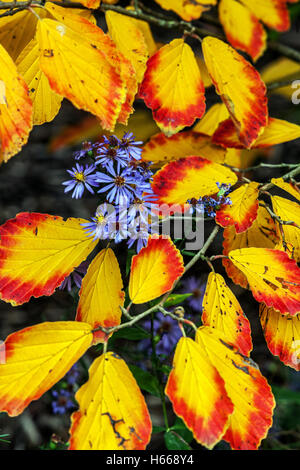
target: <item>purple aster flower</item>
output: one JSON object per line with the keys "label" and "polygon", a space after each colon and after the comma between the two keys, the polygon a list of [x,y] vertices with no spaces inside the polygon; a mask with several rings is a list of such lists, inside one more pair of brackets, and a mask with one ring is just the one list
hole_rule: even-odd
{"label": "purple aster flower", "polygon": [[66,186],[64,192],[68,192],[73,190],[72,197],[76,199],[81,198],[86,188],[90,193],[94,194],[94,191],[91,186],[97,186],[95,178],[95,174],[92,174],[96,168],[95,165],[86,165],[85,167],[76,163],[76,167],[73,167],[72,170],[66,170],[71,175],[73,179],[61,183]]}
{"label": "purple aster flower", "polygon": [[202,303],[205,290],[205,286],[206,284],[204,280],[205,279],[197,278],[194,276],[192,276],[181,281],[182,285],[182,293],[192,293],[192,295],[185,300],[191,308],[196,311],[201,312],[202,310]]}
{"label": "purple aster flower", "polygon": [[113,135],[109,137],[103,136],[104,141],[99,147],[96,159],[96,163],[99,164],[106,169],[111,169],[116,162],[118,170],[122,167],[127,166],[128,162],[128,156],[125,150],[120,147],[120,140],[115,136]]}
{"label": "purple aster flower", "polygon": [[79,151],[74,152],[73,157],[74,155],[75,160],[77,160],[88,157],[94,157],[97,152],[98,147],[101,145],[99,142],[94,143],[87,141],[85,142],[83,142],[82,147]]}
{"label": "purple aster flower", "polygon": [[142,150],[139,146],[143,144],[143,142],[141,141],[135,141],[135,138],[132,132],[127,132],[129,133],[125,133],[120,143],[120,149],[122,149],[127,155],[127,156],[133,158],[131,159],[140,160],[141,158]]}
{"label": "purple aster flower", "polygon": [[80,375],[77,363],[76,362],[68,372],[65,377],[66,380],[68,384],[72,386],[75,385]]}
{"label": "purple aster flower", "polygon": [[[159,312],[153,322],[154,335],[160,337],[159,341],[156,345],[156,350],[157,354],[162,354],[168,356],[172,353],[175,346],[182,335],[182,333],[178,325],[178,322],[170,317],[166,316]],[[139,349],[146,351],[150,354],[151,352],[151,343],[150,339],[146,339],[141,341],[139,345]],[[151,324],[150,320],[146,320],[143,325],[146,331],[151,331]]]}
{"label": "purple aster flower", "polygon": [[110,238],[112,231],[115,230],[117,218],[117,215],[114,207],[106,203],[102,203],[97,209],[94,217],[91,218],[92,222],[86,223],[81,224],[86,232],[88,236],[92,236],[93,240],[100,239],[106,239]]}
{"label": "purple aster flower", "polygon": [[113,202],[117,205],[121,202],[127,199],[129,201],[133,200],[134,196],[135,188],[135,180],[132,176],[127,175],[125,171],[116,171],[113,167],[106,168],[109,174],[98,172],[96,174],[96,179],[97,183],[101,184],[102,183],[106,185],[97,191],[100,193],[107,192],[107,198],[108,202]]}
{"label": "purple aster flower", "polygon": [[71,399],[72,394],[68,390],[62,389],[58,391],[54,390],[52,392],[52,396],[56,399],[52,401],[52,405],[53,413],[56,414],[62,414],[66,413],[66,411],[77,407]]}
{"label": "purple aster flower", "polygon": [[70,292],[72,288],[72,285],[75,284],[77,288],[81,288],[82,279],[83,277],[86,273],[89,263],[88,261],[84,261],[68,276],[67,276],[59,287],[59,289],[63,290],[65,289],[69,291]]}

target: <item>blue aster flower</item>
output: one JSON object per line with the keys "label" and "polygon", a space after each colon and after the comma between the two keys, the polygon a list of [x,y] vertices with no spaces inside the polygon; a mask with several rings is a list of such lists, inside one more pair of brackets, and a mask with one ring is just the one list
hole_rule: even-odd
{"label": "blue aster flower", "polygon": [[70,292],[72,288],[72,285],[75,284],[77,288],[81,288],[82,279],[83,277],[86,273],[89,263],[88,261],[84,261],[68,276],[67,276],[59,287],[60,291],[65,289],[69,291]]}
{"label": "blue aster flower", "polygon": [[108,202],[113,202],[117,205],[124,200],[132,201],[133,200],[136,188],[136,182],[134,178],[130,176],[123,170],[116,171],[113,167],[107,167],[107,174],[100,172],[96,172],[96,180],[98,184],[106,184],[98,190],[98,193],[102,193],[107,192],[106,198]]}
{"label": "blue aster flower", "polygon": [[71,169],[66,171],[72,176],[72,179],[61,183],[66,187],[64,192],[68,192],[73,190],[72,197],[76,199],[81,198],[86,188],[90,193],[94,194],[94,191],[91,186],[97,186],[94,172],[96,168],[95,164],[83,166],[77,163],[76,162],[76,166]]}
{"label": "blue aster flower", "polygon": [[96,159],[96,163],[106,169],[111,169],[116,163],[118,170],[123,167],[127,167],[129,159],[125,150],[120,147],[120,140],[115,136],[113,135],[109,137],[103,136],[104,141],[99,147]]}
{"label": "blue aster flower", "polygon": [[100,239],[107,239],[111,237],[111,234],[115,228],[116,224],[116,212],[114,208],[106,203],[102,203],[97,209],[94,217],[91,218],[91,222],[81,224],[86,232],[88,236],[93,237],[93,240]]}
{"label": "blue aster flower", "polygon": [[52,401],[52,409],[54,414],[62,414],[66,413],[67,410],[70,410],[77,407],[71,399],[72,395],[70,391],[63,389],[62,389],[58,391],[54,390],[51,392],[53,397],[56,399]]}
{"label": "blue aster flower", "polygon": [[[177,321],[168,316],[164,316],[161,312],[158,312],[153,322],[154,335],[160,337],[160,339],[156,345],[156,353],[168,356],[172,354],[174,348],[182,335],[182,333],[178,325]],[[150,339],[146,339],[141,341],[138,348],[145,351],[150,355],[151,353],[151,343]],[[146,320],[143,325],[146,331],[151,331],[151,324],[150,320]]]}
{"label": "blue aster flower", "polygon": [[181,293],[191,293],[192,295],[186,299],[187,304],[194,310],[198,312],[202,312],[202,303],[205,291],[206,283],[204,279],[198,278],[191,276],[181,281],[182,287]]}
{"label": "blue aster flower", "polygon": [[141,158],[142,152],[142,148],[138,147],[144,143],[141,141],[135,141],[135,138],[132,132],[127,132],[129,133],[125,133],[119,144],[119,148],[125,152],[127,156],[133,158],[131,159],[140,160]]}

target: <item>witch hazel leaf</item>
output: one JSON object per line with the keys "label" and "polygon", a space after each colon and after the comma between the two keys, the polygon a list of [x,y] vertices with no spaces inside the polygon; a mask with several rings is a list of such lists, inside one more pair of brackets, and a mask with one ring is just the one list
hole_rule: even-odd
{"label": "witch hazel leaf", "polygon": [[153,135],[143,148],[142,159],[145,161],[152,161],[152,167],[160,167],[169,162],[175,160],[191,155],[200,155],[204,158],[219,163],[224,163],[226,158],[226,151],[223,149],[211,143],[211,138],[207,135],[193,131],[183,131],[170,137],[168,137],[163,133]]}
{"label": "witch hazel leaf", "polygon": [[170,239],[161,237],[149,237],[147,246],[141,249],[139,253],[132,258],[131,269],[129,284],[129,295],[132,302],[136,304],[144,303],[157,298],[172,289],[174,282],[183,274],[184,270],[183,259],[179,251]]}
{"label": "witch hazel leaf", "polygon": [[142,83],[139,90],[139,96],[144,99],[147,106],[152,109],[154,119],[163,132],[168,136],[176,133],[186,126],[190,126],[194,123],[196,118],[201,118],[205,111],[205,91],[199,68],[193,52],[189,45],[186,44],[183,39],[175,39],[168,44],[160,48],[147,62],[147,69]]}
{"label": "witch hazel leaf", "polygon": [[292,248],[292,258],[299,262],[300,260],[300,208],[299,203],[288,200],[288,199],[277,196],[273,196],[271,197],[273,209],[276,215],[282,219],[280,220],[294,222],[296,226],[285,224],[282,225],[283,239],[283,244],[286,244]]}
{"label": "witch hazel leaf", "polygon": [[[89,43],[81,38],[80,34],[72,28],[63,23],[50,19],[46,19],[38,21],[37,33],[36,37],[40,48],[40,65],[42,70],[48,78],[51,87],[54,91],[70,100],[76,107],[90,112],[98,117],[104,129],[113,130],[122,105],[126,98],[126,88],[124,82],[113,66],[107,59],[104,52],[94,47],[93,43]],[[94,25],[76,15],[72,15],[74,22],[76,18],[79,23],[86,21],[94,32]]]}
{"label": "witch hazel leaf", "polygon": [[158,197],[158,204],[163,205],[177,206],[177,211],[183,210],[187,200],[193,198],[199,199],[201,197],[216,194],[218,190],[216,182],[233,185],[237,182],[237,177],[233,171],[226,167],[201,157],[192,155],[169,163],[156,173],[153,179],[152,187],[153,191]]}
{"label": "witch hazel leaf", "polygon": [[230,114],[238,133],[239,139],[246,148],[251,148],[252,144],[262,132],[268,121],[268,113],[266,93],[266,87],[255,68],[248,62],[233,48],[219,39],[207,36],[202,43],[202,48],[206,65],[217,92],[226,106]]}
{"label": "witch hazel leaf", "polygon": [[150,439],[152,427],[148,410],[143,396],[133,376],[125,362],[114,352],[109,352],[94,360],[89,370],[89,379],[77,392],[75,397],[79,404],[79,410],[73,413],[71,418],[72,422],[70,430],[70,450],[144,450]]}
{"label": "witch hazel leaf", "polygon": [[[267,125],[262,133],[253,144],[251,148],[253,149],[260,148],[267,148],[276,145],[294,140],[300,137],[300,126],[287,121],[274,118],[270,118]],[[219,145],[226,148],[233,148],[240,149],[245,148],[243,144],[239,140],[235,125],[232,119],[227,119],[219,124],[219,125],[212,137],[212,141],[215,145]]]}
{"label": "witch hazel leaf", "polygon": [[253,14],[270,28],[282,32],[287,31],[290,27],[289,13],[286,5],[286,1],[278,0],[240,0]]}
{"label": "witch hazel leaf", "polygon": [[228,419],[233,411],[233,405],[226,392],[224,382],[215,366],[210,362],[197,343],[191,339],[186,337],[180,339],[177,345],[173,362],[173,367],[168,379],[165,392],[172,403],[174,412],[181,417],[186,425],[193,433],[195,439],[200,443],[210,449],[221,439],[228,426]]}
{"label": "witch hazel leaf", "polygon": [[212,136],[218,127],[218,125],[229,117],[229,113],[224,103],[217,103],[212,106],[209,109],[198,123],[193,127],[193,131],[202,133],[207,135]]}
{"label": "witch hazel leaf", "polygon": [[204,325],[214,328],[222,333],[224,338],[230,343],[237,347],[244,355],[248,356],[252,348],[250,323],[244,314],[240,305],[233,292],[229,289],[221,275],[216,273],[211,272],[208,277],[207,284],[203,300],[203,308],[202,321]]}
{"label": "witch hazel leaf", "polygon": [[201,14],[206,11],[217,3],[217,0],[183,0],[155,0],[162,8],[167,10],[171,10],[178,14],[182,19],[186,21],[191,21],[200,18]]}
{"label": "witch hazel leaf", "polygon": [[271,181],[271,183],[282,189],[298,200],[300,203],[300,191],[299,187],[291,182],[287,182],[282,179],[284,178],[272,178]]}
{"label": "witch hazel leaf", "polygon": [[90,325],[83,323],[71,321],[63,321],[59,322],[47,322],[23,329],[8,336],[5,342],[5,363],[0,363],[0,411],[5,411],[11,416],[15,416],[21,413],[28,406],[31,401],[36,400],[47,391],[65,375],[73,365],[85,352],[91,346],[93,338]]}
{"label": "witch hazel leaf", "polygon": [[[223,235],[224,239],[223,244],[223,255],[227,255],[232,251],[241,248],[253,247],[270,248],[275,248],[275,247],[279,240],[275,223],[274,222],[270,215],[264,207],[259,206],[257,216],[250,228],[243,232],[237,233],[234,226],[229,226],[224,229]],[[227,258],[223,258],[222,262],[226,270],[227,275],[237,284],[245,288],[248,288],[248,282],[246,276]]]}
{"label": "witch hazel leaf", "polygon": [[272,308],[268,308],[264,303],[260,304],[259,314],[262,327],[266,342],[269,349],[272,354],[278,356],[281,361],[286,365],[300,372],[300,313],[294,316],[284,315]]}
{"label": "witch hazel leaf", "polygon": [[28,88],[25,81],[19,74],[16,65],[2,45],[0,43],[0,139],[1,143],[0,152],[0,162],[6,162],[13,156],[20,151],[23,145],[27,142],[32,126],[32,103],[28,95]]}
{"label": "witch hazel leaf", "polygon": [[223,26],[226,36],[232,46],[247,53],[248,53],[255,62],[264,52],[266,48],[266,43],[267,35],[265,30],[257,18],[246,6],[235,0],[221,0],[219,6],[219,13],[220,21]]}
{"label": "witch hazel leaf", "polygon": [[253,295],[258,302],[264,302],[268,307],[272,307],[284,314],[296,315],[300,310],[300,270],[294,260],[290,259],[285,252],[273,249],[259,248],[245,248],[229,252],[229,258],[237,268],[241,270],[246,277]]}
{"label": "witch hazel leaf", "polygon": [[272,424],[272,418],[275,401],[270,386],[259,370],[257,364],[252,361],[249,357],[243,355],[239,350],[229,343],[224,338],[221,332],[206,326],[198,328],[196,335],[196,341],[207,361],[211,363],[217,369],[225,384],[225,389],[234,407],[233,413],[228,417],[228,426],[226,432],[223,437],[230,445],[233,450],[256,450],[260,445],[262,439],[266,436],[268,431]]}
{"label": "witch hazel leaf", "polygon": [[[120,324],[121,316],[121,308],[124,304],[124,298],[123,285],[119,265],[113,251],[109,248],[103,250],[93,259],[83,280],[79,294],[79,300],[76,317],[76,321],[82,321],[90,324],[93,329],[100,327],[107,328],[113,327]],[[107,335],[100,330],[94,333],[94,342],[107,341]]]}
{"label": "witch hazel leaf", "polygon": [[216,212],[216,222],[223,227],[226,227],[230,225],[234,225],[236,232],[239,233],[243,232],[250,227],[256,218],[259,204],[258,201],[258,191],[259,183],[251,182],[248,184],[244,184],[237,189],[230,193],[230,199],[232,204],[223,206],[218,210]]}
{"label": "witch hazel leaf", "polygon": [[46,214],[32,213],[20,213],[13,219],[9,220],[0,227],[0,298],[14,306],[27,302],[32,296],[37,297],[45,295],[51,295],[54,291],[63,281],[89,254],[93,250],[97,243],[87,237],[81,225],[85,221],[81,219],[70,218],[65,221],[60,217]]}

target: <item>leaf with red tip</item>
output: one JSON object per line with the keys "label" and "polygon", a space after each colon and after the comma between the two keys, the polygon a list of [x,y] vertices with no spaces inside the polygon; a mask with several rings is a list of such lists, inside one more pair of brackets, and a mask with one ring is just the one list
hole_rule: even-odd
{"label": "leaf with red tip", "polygon": [[219,39],[207,36],[203,39],[202,46],[205,62],[217,92],[227,107],[239,135],[239,139],[245,147],[250,148],[254,142],[262,132],[268,121],[268,113],[266,93],[266,87],[255,68],[248,62],[233,48]]}
{"label": "leaf with red tip", "polygon": [[[109,248],[103,250],[93,259],[83,280],[79,294],[79,301],[77,311],[76,320],[85,322],[90,324],[93,329],[100,327],[109,328],[120,324],[121,316],[121,308],[124,303],[124,298],[123,285],[119,265],[113,251]],[[94,342],[107,341],[108,335],[100,330],[94,333]]]}
{"label": "leaf with red tip", "polygon": [[156,173],[153,180],[152,187],[153,191],[158,197],[157,204],[178,205],[177,211],[181,210],[188,199],[193,198],[199,199],[200,197],[209,196],[218,192],[216,182],[234,185],[237,180],[236,175],[229,169],[217,163],[212,162],[204,158],[196,156],[190,156],[169,163]]}
{"label": "leaf with red tip", "polygon": [[218,125],[229,117],[229,113],[224,103],[217,103],[212,106],[209,109],[202,118],[193,128],[194,131],[206,134],[212,136],[218,127]]}
{"label": "leaf with red tip", "polygon": [[221,0],[219,6],[219,13],[220,21],[223,26],[226,36],[232,46],[245,52],[255,61],[264,53],[266,46],[266,41],[267,35],[263,27],[255,15],[244,5],[235,0]]}
{"label": "leaf with red tip", "polygon": [[274,29],[280,32],[287,31],[290,27],[290,22],[288,9],[286,5],[286,0],[241,0],[242,3],[259,19],[266,24],[269,28]]}
{"label": "leaf with red tip", "polygon": [[169,376],[165,391],[172,403],[173,407],[175,413],[182,418],[186,425],[193,433],[195,439],[203,445],[211,449],[222,437],[228,425],[228,419],[233,410],[233,405],[227,394],[224,386],[224,382],[215,366],[208,359],[206,355],[196,342],[189,338],[181,338],[177,345],[173,362],[173,368]]}
{"label": "leaf with red tip", "polygon": [[300,310],[300,270],[294,260],[290,259],[285,252],[277,250],[262,248],[245,248],[229,252],[229,258],[237,268],[241,270],[246,276],[255,299],[260,302],[265,302],[267,306],[272,307],[284,314],[296,315]]}
{"label": "leaf with red tip", "polygon": [[39,398],[64,376],[92,344],[92,334],[90,324],[71,321],[62,321],[60,322],[45,322],[10,334],[5,341],[5,362],[0,364],[0,411],[5,411],[11,416],[15,416],[21,413],[28,406],[30,402]]}
{"label": "leaf with red tip", "polygon": [[93,250],[97,243],[88,238],[81,225],[85,221],[81,219],[70,218],[64,221],[61,217],[36,213],[19,213],[16,218],[8,221],[0,227],[0,298],[5,301],[15,306],[27,302],[32,296],[38,297],[45,295],[51,295],[54,291],[63,281],[89,254]]}
{"label": "leaf with red tip", "polygon": [[151,421],[145,400],[134,378],[125,362],[114,352],[108,352],[94,360],[89,370],[89,379],[77,392],[75,397],[79,404],[79,410],[73,413],[71,418],[72,422],[70,430],[70,450],[144,450],[150,440],[152,428]]}
{"label": "leaf with red tip", "polygon": [[300,313],[294,316],[284,315],[272,308],[268,308],[263,302],[260,306],[259,314],[262,327],[266,342],[269,349],[272,354],[278,356],[281,361],[286,365],[293,368],[298,371],[300,371]]}
{"label": "leaf with red tip", "polygon": [[169,136],[176,133],[186,126],[191,126],[194,122],[196,118],[201,118],[205,111],[205,105],[204,86],[196,59],[192,50],[182,39],[174,39],[173,41],[159,49],[148,61],[145,75],[139,91],[139,96],[144,99],[147,106],[152,109],[153,116],[157,124],[165,134]]}
{"label": "leaf with red tip", "polygon": [[191,155],[200,155],[204,158],[219,163],[225,163],[226,153],[222,148],[211,144],[211,138],[207,135],[192,131],[184,131],[169,137],[162,133],[153,135],[143,148],[142,159],[145,161],[149,161],[153,162],[153,167],[160,167],[168,162]]}
{"label": "leaf with red tip", "polygon": [[204,325],[214,328],[222,333],[224,338],[230,343],[237,347],[247,357],[252,349],[251,332],[249,321],[244,314],[240,305],[233,292],[229,289],[221,275],[216,273],[211,272],[208,277],[207,284],[203,300],[203,308],[202,321]]}
{"label": "leaf with red tip", "polygon": [[232,345],[228,343],[221,333],[205,326],[198,328],[196,335],[196,340],[204,354],[206,354],[209,361],[215,366],[225,383],[225,388],[228,395],[234,406],[234,410],[231,416],[229,416],[229,425],[223,439],[230,443],[232,449],[237,450],[254,450],[258,448],[262,439],[265,437],[272,424],[272,417],[275,401],[270,386],[260,372],[257,365],[249,358],[241,354],[239,350]]}
{"label": "leaf with red tip", "polygon": [[[259,206],[257,217],[250,228],[246,231],[238,234],[233,226],[229,226],[225,228],[223,234],[224,238],[223,245],[223,254],[228,255],[233,250],[240,248],[254,247],[269,248],[275,248],[275,246],[279,240],[277,233],[276,226],[273,220],[265,208]],[[249,288],[247,279],[243,273],[227,258],[223,258],[222,261],[228,275],[235,283],[240,285],[245,288]]]}
{"label": "leaf with red tip", "polygon": [[248,184],[244,184],[234,191],[230,193],[231,205],[223,205],[220,209],[216,211],[216,222],[223,227],[226,227],[230,225],[234,225],[236,232],[239,233],[243,232],[250,227],[256,218],[259,204],[258,201],[258,191],[259,183],[251,182]]}
{"label": "leaf with red tip", "polygon": [[139,253],[132,258],[129,286],[129,295],[132,302],[138,304],[144,303],[159,297],[171,289],[175,281],[183,274],[184,270],[183,260],[179,251],[170,239],[160,236],[158,237],[149,237],[147,246],[141,249]]}

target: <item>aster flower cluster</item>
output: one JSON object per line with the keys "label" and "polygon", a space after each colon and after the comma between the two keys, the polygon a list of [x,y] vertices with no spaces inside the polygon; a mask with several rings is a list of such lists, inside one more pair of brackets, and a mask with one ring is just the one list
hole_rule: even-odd
{"label": "aster flower cluster", "polygon": [[216,195],[211,197],[207,196],[201,197],[198,199],[191,199],[186,202],[191,203],[191,209],[193,213],[201,212],[202,214],[212,218],[216,217],[216,211],[220,209],[224,205],[231,205],[232,201],[228,195],[231,189],[231,185],[217,182],[216,184],[219,190]]}
{"label": "aster flower cluster", "polygon": [[82,149],[74,154],[75,160],[91,159],[92,163],[83,165],[77,162],[71,170],[67,170],[72,178],[62,183],[65,187],[65,192],[72,192],[72,197],[76,199],[81,198],[86,190],[92,194],[99,193],[100,203],[90,222],[83,225],[87,235],[96,239],[104,239],[113,238],[117,243],[127,238],[129,248],[137,241],[137,251],[147,244],[149,233],[149,220],[151,213],[151,204],[155,201],[151,186],[151,182],[153,174],[149,168],[151,163],[141,161],[142,141],[136,141],[132,133],[125,133],[122,140],[113,135],[108,137],[103,136],[101,142],[91,143],[84,143]]}
{"label": "aster flower cluster", "polygon": [[76,406],[72,398],[74,394],[74,388],[76,384],[79,377],[79,372],[77,364],[74,364],[70,371],[66,374],[65,378],[62,382],[60,388],[51,392],[53,399],[51,404],[52,408],[54,414],[65,414],[69,410],[71,410],[76,407]]}

